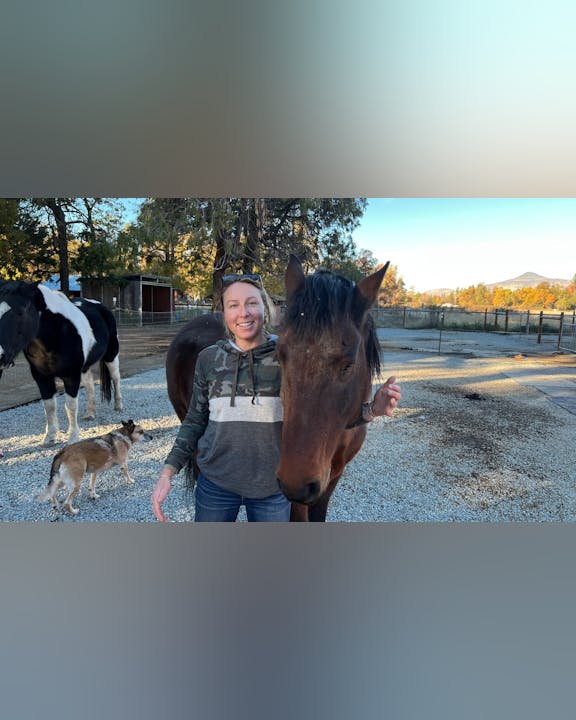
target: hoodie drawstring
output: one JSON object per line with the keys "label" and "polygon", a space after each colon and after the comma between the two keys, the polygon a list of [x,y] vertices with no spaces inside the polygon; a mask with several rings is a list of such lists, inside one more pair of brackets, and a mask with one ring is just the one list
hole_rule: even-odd
{"label": "hoodie drawstring", "polygon": [[240,361],[241,358],[240,353],[237,353],[236,358],[236,365],[234,379],[231,391],[230,406],[233,407],[235,406],[235,399],[237,387],[239,371]]}
{"label": "hoodie drawstring", "polygon": [[252,385],[252,405],[254,405],[257,397],[256,385],[256,381],[254,368],[253,357],[252,351],[249,351],[248,355],[250,372]]}
{"label": "hoodie drawstring", "polygon": [[[252,404],[256,404],[257,395],[256,378],[253,355],[251,350],[246,353],[248,358],[248,362],[252,387]],[[231,407],[235,407],[235,400],[237,389],[240,364],[242,355],[241,353],[237,353],[236,358],[236,365],[235,369],[234,380],[232,384],[230,402]]]}

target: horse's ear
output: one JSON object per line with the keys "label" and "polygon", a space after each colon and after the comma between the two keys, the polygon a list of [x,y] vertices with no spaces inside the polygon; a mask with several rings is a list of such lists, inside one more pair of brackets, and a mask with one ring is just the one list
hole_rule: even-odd
{"label": "horse's ear", "polygon": [[383,281],[386,272],[389,266],[389,261],[385,265],[374,273],[364,278],[356,284],[356,298],[354,315],[359,322],[365,311],[371,307],[377,298],[378,292]]}
{"label": "horse's ear", "polygon": [[299,259],[291,252],[285,274],[285,279],[286,299],[289,301],[302,287],[304,283],[305,277],[302,265]]}
{"label": "horse's ear", "polygon": [[376,299],[381,285],[383,281],[386,272],[389,266],[389,260],[385,265],[374,273],[358,282],[357,286],[360,293],[366,301],[368,308],[372,305]]}

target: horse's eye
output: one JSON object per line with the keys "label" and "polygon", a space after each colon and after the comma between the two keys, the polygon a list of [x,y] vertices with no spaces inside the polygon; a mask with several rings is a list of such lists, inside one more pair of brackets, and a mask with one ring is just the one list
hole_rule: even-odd
{"label": "horse's eye", "polygon": [[346,362],[346,363],[342,365],[340,369],[340,373],[342,376],[346,376],[352,369],[355,363],[351,362]]}

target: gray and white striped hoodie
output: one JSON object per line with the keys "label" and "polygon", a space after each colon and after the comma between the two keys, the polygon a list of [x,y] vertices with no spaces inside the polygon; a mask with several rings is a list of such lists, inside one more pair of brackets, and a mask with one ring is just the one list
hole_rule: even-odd
{"label": "gray and white striped hoodie", "polygon": [[269,336],[266,342],[250,351],[243,351],[228,340],[222,340],[198,353],[191,402],[172,449],[164,463],[179,472],[197,451],[197,464],[204,476],[222,488],[252,498],[262,498],[279,491],[276,472],[280,451],[283,412],[280,397],[281,372],[276,353],[276,336]]}

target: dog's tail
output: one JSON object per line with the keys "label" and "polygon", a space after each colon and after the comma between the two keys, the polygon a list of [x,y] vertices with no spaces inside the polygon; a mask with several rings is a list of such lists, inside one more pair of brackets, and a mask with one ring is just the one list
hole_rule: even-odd
{"label": "dog's tail", "polygon": [[61,465],[63,455],[65,448],[62,448],[54,457],[52,461],[49,480],[45,490],[37,495],[37,500],[41,501],[52,500],[52,487],[55,481],[55,477],[58,473]]}
{"label": "dog's tail", "polygon": [[104,361],[100,361],[100,384],[101,400],[105,400],[106,402],[110,403],[112,398],[112,385],[110,372],[108,367]]}

